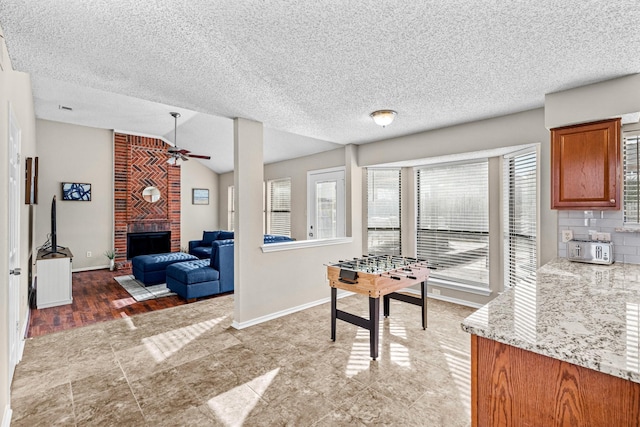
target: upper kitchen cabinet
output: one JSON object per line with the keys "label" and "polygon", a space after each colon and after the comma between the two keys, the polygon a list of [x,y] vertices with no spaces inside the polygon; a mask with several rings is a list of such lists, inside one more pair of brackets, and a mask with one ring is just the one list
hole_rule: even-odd
{"label": "upper kitchen cabinet", "polygon": [[621,203],[619,191],[621,166],[620,159],[620,118],[597,122],[551,129],[551,160],[552,170],[551,209],[610,210],[620,209]]}

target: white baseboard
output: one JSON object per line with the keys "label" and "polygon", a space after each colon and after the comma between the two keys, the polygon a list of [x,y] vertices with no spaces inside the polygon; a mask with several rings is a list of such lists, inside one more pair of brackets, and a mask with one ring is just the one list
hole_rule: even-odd
{"label": "white baseboard", "polygon": [[30,311],[32,310],[27,310],[26,316],[25,320],[23,324],[22,333],[20,336],[19,346],[17,358],[17,362],[18,364],[21,360],[23,355],[26,339],[28,333],[28,329],[30,320]]}
{"label": "white baseboard", "polygon": [[[328,297],[322,299],[290,308],[242,322],[233,321],[231,326],[238,330],[269,321],[284,316],[316,306],[330,302],[332,298]],[[345,291],[338,291],[337,296],[338,299],[353,295],[353,292]]]}
{"label": "white baseboard", "polygon": [[[330,302],[330,297],[322,299],[273,313],[242,322],[233,321],[231,326],[236,329],[242,329],[265,322],[322,304]],[[479,308],[485,305],[460,299],[439,295],[427,294],[427,297],[473,308]],[[401,289],[402,292],[418,295],[419,297],[421,291],[409,288]],[[338,299],[355,294],[353,292],[345,291],[339,291],[337,297]]]}
{"label": "white baseboard", "polygon": [[[472,302],[466,300],[440,295],[435,295],[431,293],[427,293],[427,298],[430,298],[443,301],[450,302],[456,304],[470,307],[475,308],[481,308],[484,304]],[[413,294],[420,296],[421,292],[417,290],[409,288],[406,288],[400,291]]]}
{"label": "white baseboard", "polygon": [[5,408],[2,421],[2,427],[10,427],[12,415],[12,410],[10,406],[11,405],[6,405]]}
{"label": "white baseboard", "polygon": [[109,265],[103,265],[105,266],[100,266],[86,267],[82,268],[72,269],[72,272],[76,272],[91,271],[95,270],[108,269],[109,267]]}

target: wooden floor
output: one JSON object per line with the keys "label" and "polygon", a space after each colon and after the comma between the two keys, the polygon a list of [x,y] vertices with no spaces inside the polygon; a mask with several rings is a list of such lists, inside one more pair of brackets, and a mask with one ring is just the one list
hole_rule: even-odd
{"label": "wooden floor", "polygon": [[28,337],[34,337],[95,323],[186,304],[185,300],[177,296],[170,296],[141,302],[137,302],[112,278],[131,273],[130,269],[112,272],[107,269],[73,273],[72,278],[72,288],[73,304],[43,309],[31,309],[30,323],[28,330]]}

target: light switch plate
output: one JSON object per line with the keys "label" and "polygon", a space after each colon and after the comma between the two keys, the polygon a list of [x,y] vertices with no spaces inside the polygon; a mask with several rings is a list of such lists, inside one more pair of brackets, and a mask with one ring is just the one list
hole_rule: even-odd
{"label": "light switch plate", "polygon": [[573,231],[571,230],[562,230],[562,242],[566,243],[567,242],[573,239]]}

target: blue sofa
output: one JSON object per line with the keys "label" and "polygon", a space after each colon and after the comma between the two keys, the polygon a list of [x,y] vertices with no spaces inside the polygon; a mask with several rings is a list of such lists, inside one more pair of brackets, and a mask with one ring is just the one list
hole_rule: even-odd
{"label": "blue sofa", "polygon": [[[168,266],[166,270],[166,282],[169,289],[184,298],[190,300],[195,298],[234,291],[234,239],[218,239],[211,242],[209,259],[200,259],[173,264]],[[291,237],[276,235],[264,235],[264,243],[266,244],[284,241],[292,241]]]}
{"label": "blue sofa", "polygon": [[[210,259],[212,252],[212,246],[214,242],[219,241],[234,239],[234,231],[229,231],[220,230],[216,231],[203,231],[203,239],[189,241],[188,248],[188,253],[202,259]],[[294,240],[289,237],[284,235],[264,234],[264,243],[266,244]]]}

